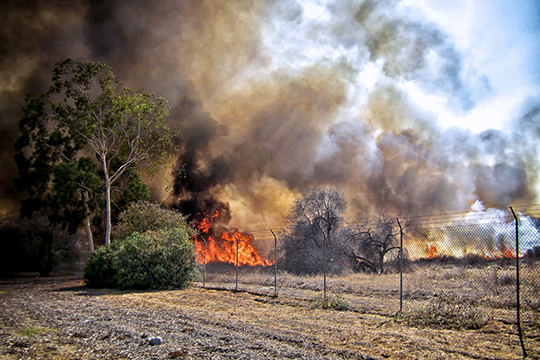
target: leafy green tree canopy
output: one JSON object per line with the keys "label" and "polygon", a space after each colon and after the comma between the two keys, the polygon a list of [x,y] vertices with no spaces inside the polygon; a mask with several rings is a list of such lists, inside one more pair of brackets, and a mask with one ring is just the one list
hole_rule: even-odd
{"label": "leafy green tree canopy", "polygon": [[[92,209],[91,203],[98,204],[101,191],[105,209],[105,243],[110,244],[111,224],[111,192],[113,185],[125,176],[138,180],[132,171],[144,163],[157,167],[165,161],[173,147],[172,134],[165,121],[169,111],[166,100],[150,93],[136,92],[126,88],[121,88],[111,68],[102,62],[85,63],[67,59],[57,63],[53,71],[52,84],[47,92],[35,98],[27,97],[19,127],[21,135],[15,144],[16,151],[15,160],[19,169],[19,176],[15,181],[19,189],[27,192],[28,198],[21,204],[21,215],[31,217],[34,211],[51,205],[51,201],[58,195],[53,184],[54,180],[63,183],[67,181],[80,191],[71,192],[71,199],[56,199],[60,201],[68,201],[74,209],[67,209],[61,217],[66,218],[77,209],[82,209],[80,214],[88,216]],[[85,155],[90,161],[82,160]],[[96,175],[100,181],[96,182]]]}

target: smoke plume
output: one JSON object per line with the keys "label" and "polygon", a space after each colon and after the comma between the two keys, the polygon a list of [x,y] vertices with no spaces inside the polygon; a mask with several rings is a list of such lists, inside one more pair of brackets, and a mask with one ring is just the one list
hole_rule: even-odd
{"label": "smoke plume", "polygon": [[[338,1],[327,4],[324,20],[309,16],[302,4],[294,0],[240,1],[98,1],[69,2],[7,1],[0,13],[0,48],[3,54],[0,67],[0,142],[3,170],[0,179],[1,212],[16,211],[20,197],[11,182],[17,171],[13,161],[13,143],[18,135],[17,124],[26,93],[41,93],[47,88],[54,62],[67,57],[83,61],[102,60],[110,65],[124,85],[165,96],[171,103],[170,125],[177,129],[179,149],[175,171],[167,171],[151,181],[155,199],[179,209],[197,219],[198,213],[221,211],[223,221],[247,230],[283,225],[283,218],[294,198],[311,185],[338,185],[347,196],[350,217],[371,215],[382,209],[408,215],[467,210],[478,199],[487,207],[536,203],[539,169],[540,101],[531,99],[515,122],[513,134],[491,129],[477,134],[458,128],[440,128],[435,115],[417,108],[402,84],[412,84],[423,92],[445,97],[456,113],[465,114],[491,93],[491,86],[482,72],[464,66],[461,55],[447,35],[435,25],[417,17],[407,17],[398,11],[399,1]],[[364,80],[371,69],[380,73],[376,81]]]}

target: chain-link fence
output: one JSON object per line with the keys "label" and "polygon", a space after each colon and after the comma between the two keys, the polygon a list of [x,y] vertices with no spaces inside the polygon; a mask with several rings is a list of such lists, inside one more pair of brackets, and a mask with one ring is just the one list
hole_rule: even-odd
{"label": "chain-link fence", "polygon": [[[276,261],[278,248],[277,237],[273,235],[272,230],[265,230],[246,233],[230,233],[221,236],[219,245],[214,240],[202,237],[197,240],[197,251],[202,268],[202,281],[200,285],[207,288],[249,291],[253,291],[270,295],[277,295],[278,261]],[[222,261],[215,261],[221,257]],[[217,249],[219,256],[215,255]]]}
{"label": "chain-link fence", "polygon": [[[256,232],[252,238],[261,257],[268,261],[262,265],[252,266],[242,264],[237,257],[228,263],[212,262],[206,264],[201,286],[251,292],[310,301],[326,296],[338,296],[354,311],[393,316],[398,312],[409,313],[423,309],[434,303],[460,304],[460,311],[469,310],[481,313],[483,318],[519,325],[523,324],[525,331],[538,331],[540,327],[540,221],[538,215],[527,206],[515,211],[496,210],[392,220],[392,229],[377,233],[387,239],[375,241],[376,228],[348,226],[332,236],[314,232],[305,242],[285,244],[296,239],[287,238],[286,231],[275,232],[270,230]],[[237,252],[243,247],[241,241],[235,236],[229,247]]]}

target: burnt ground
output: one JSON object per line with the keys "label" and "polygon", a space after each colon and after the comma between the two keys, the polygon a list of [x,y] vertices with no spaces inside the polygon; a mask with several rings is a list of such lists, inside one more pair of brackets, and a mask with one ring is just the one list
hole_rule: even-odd
{"label": "burnt ground", "polygon": [[[313,308],[313,302],[279,296],[275,298],[243,292],[203,289],[196,287],[178,291],[134,292],[84,288],[81,278],[73,277],[0,279],[0,359],[265,359],[521,359],[522,355],[515,325],[492,321],[479,330],[462,330],[458,331],[411,327],[391,317],[351,311],[326,310]],[[539,339],[526,339],[530,358],[539,358]],[[154,346],[148,344],[147,337],[160,337],[163,344]]]}

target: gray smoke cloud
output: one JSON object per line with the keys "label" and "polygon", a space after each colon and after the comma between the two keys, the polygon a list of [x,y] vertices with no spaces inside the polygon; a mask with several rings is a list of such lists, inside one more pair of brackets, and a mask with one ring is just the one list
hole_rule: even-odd
{"label": "gray smoke cloud", "polygon": [[[167,172],[152,182],[156,199],[173,206],[187,200],[197,212],[209,204],[219,203],[229,209],[232,225],[249,229],[280,225],[293,199],[312,185],[338,185],[348,197],[350,216],[370,216],[382,208],[407,215],[466,210],[478,199],[488,208],[537,202],[540,102],[534,99],[525,106],[512,134],[490,129],[478,134],[456,128],[438,128],[435,116],[418,109],[398,84],[409,80],[428,93],[445,96],[457,113],[465,113],[491,92],[489,81],[478,72],[464,67],[460,54],[446,35],[434,25],[418,18],[399,15],[397,1],[340,1],[327,5],[329,19],[323,22],[310,18],[295,0],[241,1],[163,1],[158,3],[118,0],[114,1],[46,2],[6,2],[0,12],[0,48],[4,55],[0,64],[0,112],[2,174],[0,180],[1,211],[16,211],[20,198],[11,182],[17,171],[13,161],[13,143],[17,136],[17,124],[26,93],[40,93],[46,89],[54,62],[66,57],[84,61],[106,61],[125,85],[153,92],[171,101],[170,123],[178,129],[180,148],[179,163],[186,165],[187,178],[176,178]],[[369,66],[380,68],[384,78],[368,88],[358,84],[358,76]],[[297,51],[299,45],[311,47],[316,56]],[[173,192],[164,191],[170,184]]]}

